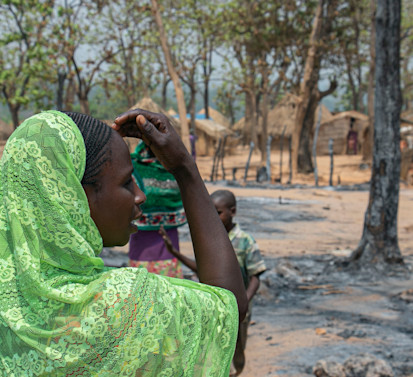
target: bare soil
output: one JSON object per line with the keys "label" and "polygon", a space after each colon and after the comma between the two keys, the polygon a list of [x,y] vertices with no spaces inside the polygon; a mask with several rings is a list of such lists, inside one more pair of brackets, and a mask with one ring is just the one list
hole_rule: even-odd
{"label": "bare soil", "polygon": [[[260,166],[259,155],[253,154],[247,181],[244,183],[245,165],[249,151],[241,146],[234,155],[225,157],[226,181],[220,174],[218,182],[209,182],[212,168],[212,157],[197,157],[197,164],[210,192],[223,188],[233,190],[238,200],[236,221],[256,238],[269,269],[261,277],[261,285],[255,301],[246,352],[247,363],[242,376],[249,377],[273,376],[298,377],[313,376],[312,368],[319,359],[328,359],[343,363],[349,356],[366,352],[386,361],[393,369],[395,376],[413,376],[413,299],[411,266],[413,262],[413,244],[411,235],[413,230],[413,189],[402,183],[399,207],[399,244],[407,269],[391,270],[381,276],[343,270],[335,266],[334,262],[348,256],[360,241],[368,196],[369,168],[360,170],[361,156],[334,156],[333,187],[329,187],[330,158],[324,155],[317,159],[319,175],[319,187],[315,187],[313,175],[298,177],[288,185],[288,154],[283,155],[283,171],[280,183],[279,156],[278,152],[272,152],[271,183],[255,183],[256,168]],[[181,251],[191,257],[193,253],[187,226],[180,229]],[[127,247],[114,250],[125,258]],[[234,167],[236,181],[232,180]]]}

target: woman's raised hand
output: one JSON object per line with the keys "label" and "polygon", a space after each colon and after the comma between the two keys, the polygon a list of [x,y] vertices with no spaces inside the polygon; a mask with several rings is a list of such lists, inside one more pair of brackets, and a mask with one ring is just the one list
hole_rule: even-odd
{"label": "woman's raised hand", "polygon": [[189,163],[194,162],[189,154],[182,141],[165,115],[140,109],[134,109],[119,115],[115,120],[112,128],[119,132],[122,137],[134,137],[142,139],[145,143],[152,151],[165,168],[172,173]]}

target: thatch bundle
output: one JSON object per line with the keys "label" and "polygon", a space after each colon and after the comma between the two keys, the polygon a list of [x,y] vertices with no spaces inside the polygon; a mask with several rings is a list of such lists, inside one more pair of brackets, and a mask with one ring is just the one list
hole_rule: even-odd
{"label": "thatch bundle", "polygon": [[[294,130],[298,106],[301,100],[298,96],[287,92],[284,97],[278,102],[274,108],[269,111],[267,121],[267,130],[268,136],[272,136],[274,139],[278,139],[282,134],[285,126],[285,132],[284,134],[286,137],[291,136]],[[322,118],[321,116],[321,123],[331,119],[332,115],[330,111],[321,103]],[[233,129],[242,133],[245,128],[245,118],[241,118],[234,126]],[[258,127],[257,132],[259,136],[262,131],[262,118],[260,115],[258,122]],[[318,120],[319,105],[316,110],[314,115],[314,128]]]}
{"label": "thatch bundle", "polygon": [[[218,111],[210,107],[208,107],[209,118],[216,122],[217,123],[227,128],[230,128],[231,124],[230,120],[221,113]],[[204,115],[205,113],[205,109],[203,109],[198,112],[199,115]]]}

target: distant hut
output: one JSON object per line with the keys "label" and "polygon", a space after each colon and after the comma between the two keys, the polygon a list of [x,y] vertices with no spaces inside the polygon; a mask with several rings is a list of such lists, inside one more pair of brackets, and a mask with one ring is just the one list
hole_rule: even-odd
{"label": "distant hut", "polygon": [[[206,119],[204,114],[196,114],[195,121],[196,150],[197,155],[204,156],[211,156],[214,154],[218,140],[226,135],[232,134],[232,131],[227,128],[221,124],[217,122],[212,119]],[[188,122],[190,121],[190,116],[191,115],[187,114]],[[176,117],[179,115],[175,115]]]}
{"label": "distant hut", "polygon": [[[210,119],[223,126],[227,129],[226,132],[227,137],[225,143],[225,153],[230,155],[235,153],[236,148],[240,143],[240,137],[236,135],[233,131],[231,127],[231,121],[224,115],[222,113],[211,107],[208,107],[208,110]],[[205,116],[205,109],[203,109],[198,112],[198,115]]]}
{"label": "distant hut", "polygon": [[[222,125],[227,128],[230,128],[231,124],[230,120],[224,115],[220,112],[216,110],[211,107],[208,107],[209,118]],[[198,112],[199,115],[204,115],[205,117],[205,108]]]}
{"label": "distant hut", "polygon": [[322,155],[328,154],[328,144],[330,138],[334,140],[333,148],[334,154],[346,154],[348,150],[347,139],[351,126],[353,123],[352,130],[357,133],[357,142],[356,149],[357,153],[360,153],[362,146],[362,137],[363,133],[368,126],[368,116],[356,111],[344,111],[336,114],[329,119],[321,122],[317,142],[317,154]]}
{"label": "distant hut", "polygon": [[[281,138],[284,132],[284,143],[291,136],[294,130],[297,111],[300,100],[298,96],[287,92],[284,97],[277,103],[275,107],[270,110],[268,114],[267,125],[267,132],[268,136],[272,136],[272,143],[271,148],[276,149],[279,147]],[[332,115],[330,111],[322,104],[321,105],[322,113],[321,122],[331,119]],[[246,119],[242,118],[233,126],[233,130],[239,132],[243,132]],[[261,140],[262,128],[262,117],[259,118],[258,133],[258,140]],[[318,120],[319,110],[320,104],[316,110],[314,116],[314,128]]]}

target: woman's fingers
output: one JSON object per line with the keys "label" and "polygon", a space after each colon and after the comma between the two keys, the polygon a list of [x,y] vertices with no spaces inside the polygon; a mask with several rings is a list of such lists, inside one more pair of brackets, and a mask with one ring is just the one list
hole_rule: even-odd
{"label": "woman's fingers", "polygon": [[152,112],[141,109],[137,109],[137,110],[139,114],[144,116],[150,122],[161,132],[163,132],[167,129],[168,125],[170,126],[168,118],[164,115],[159,113],[152,113]]}

